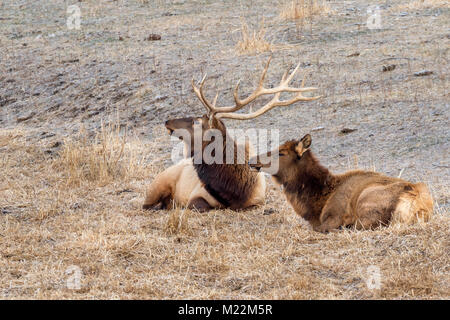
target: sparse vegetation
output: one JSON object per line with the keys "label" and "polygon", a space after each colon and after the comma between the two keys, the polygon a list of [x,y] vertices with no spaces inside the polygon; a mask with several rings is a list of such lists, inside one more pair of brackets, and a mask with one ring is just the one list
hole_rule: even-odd
{"label": "sparse vegetation", "polygon": [[55,169],[61,172],[66,172],[67,176],[66,178],[69,185],[79,185],[87,181],[105,185],[115,180],[120,182],[123,178],[135,176],[137,171],[141,172],[142,164],[137,157],[137,141],[131,141],[127,135],[127,129],[121,130],[122,128],[119,123],[108,124],[106,126],[102,123],[98,132],[96,132],[94,138],[89,138],[88,134],[84,128],[81,129],[78,137],[68,138],[64,141],[59,160],[55,164]]}
{"label": "sparse vegetation", "polygon": [[266,32],[264,25],[264,21],[263,20],[258,30],[252,30],[248,27],[247,23],[243,21],[241,27],[241,34],[242,38],[238,42],[236,47],[238,52],[241,54],[257,54],[268,51],[272,50],[273,48],[272,44],[268,42],[265,38]]}
{"label": "sparse vegetation", "polygon": [[303,20],[310,19],[315,16],[319,16],[326,15],[331,13],[331,9],[328,4],[321,0],[293,0],[285,3],[282,7],[279,15],[281,19],[288,20]]}

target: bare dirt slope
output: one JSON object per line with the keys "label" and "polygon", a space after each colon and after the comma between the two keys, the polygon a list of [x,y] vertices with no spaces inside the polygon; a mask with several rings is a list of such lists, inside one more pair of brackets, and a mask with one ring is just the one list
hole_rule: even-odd
{"label": "bare dirt slope", "polygon": [[[0,5],[0,298],[343,298],[450,298],[449,266],[449,182],[450,119],[448,85],[449,7],[446,1],[390,1],[381,6],[381,29],[369,30],[366,24],[369,1],[326,1],[330,12],[301,22],[280,19],[281,1],[84,1],[76,3],[81,9],[81,30],[67,30],[67,3],[52,1],[3,1]],[[276,84],[283,71],[299,61],[303,65],[296,84],[306,75],[308,84],[320,87],[321,100],[276,110],[247,123],[228,121],[228,127],[280,128],[282,141],[312,132],[314,150],[323,163],[338,173],[354,167],[372,169],[415,181],[426,181],[436,199],[436,212],[430,224],[411,226],[393,226],[381,230],[360,232],[348,231],[325,235],[313,232],[294,213],[274,185],[270,184],[266,206],[245,212],[218,210],[205,215],[190,211],[146,212],[140,210],[145,187],[158,172],[169,166],[172,145],[161,124],[170,117],[202,114],[203,110],[191,91],[190,80],[209,73],[208,93],[211,97],[219,90],[219,104],[230,104],[232,86],[241,78],[241,95],[250,93],[269,54],[274,55],[266,83]],[[243,21],[254,31],[263,27],[272,52],[242,53],[237,50]],[[381,289],[367,288],[367,267],[377,266],[381,273]],[[72,276],[71,265],[81,271],[81,289],[68,290],[67,281]],[[147,40],[150,34],[161,34],[161,40]],[[357,129],[349,133],[342,133],[343,128]]]}

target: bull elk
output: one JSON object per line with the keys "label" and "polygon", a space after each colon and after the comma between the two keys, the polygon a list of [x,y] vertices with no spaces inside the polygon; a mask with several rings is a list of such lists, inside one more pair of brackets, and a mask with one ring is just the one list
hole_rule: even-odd
{"label": "bull elk", "polygon": [[325,233],[340,227],[353,227],[357,229],[372,229],[396,221],[410,224],[420,221],[428,221],[433,211],[433,200],[429,191],[424,183],[413,183],[397,178],[388,177],[376,172],[356,170],[337,175],[332,174],[328,169],[322,166],[310,150],[311,136],[306,134],[302,139],[287,141],[275,150],[258,156],[250,161],[250,166],[255,169],[264,171],[274,161],[278,161],[278,171],[272,174],[274,181],[281,185],[288,201],[297,213],[311,224],[314,230]]}
{"label": "bull elk", "polygon": [[[265,198],[266,183],[263,173],[257,173],[248,166],[247,161],[253,155],[247,143],[245,147],[245,160],[240,164],[235,161],[228,163],[225,158],[228,147],[233,146],[234,160],[237,158],[237,144],[227,132],[223,119],[249,120],[260,116],[277,106],[287,106],[300,101],[309,101],[319,98],[303,96],[303,92],[317,90],[312,87],[304,87],[304,80],[300,88],[290,87],[289,84],[299,68],[300,64],[290,74],[286,70],[278,87],[270,88],[264,88],[264,80],[271,61],[270,57],[260,77],[258,86],[246,99],[240,99],[238,93],[239,81],[234,90],[234,105],[221,107],[216,106],[218,93],[212,103],[206,98],[203,90],[206,76],[202,80],[198,87],[192,79],[193,90],[208,113],[200,117],[192,117],[168,120],[165,125],[172,135],[176,129],[183,129],[189,132],[192,138],[197,131],[203,137],[212,129],[218,131],[222,137],[223,145],[221,160],[214,163],[207,163],[203,160],[197,163],[193,160],[197,151],[203,152],[209,144],[208,139],[202,139],[201,150],[195,150],[194,139],[183,140],[189,157],[170,167],[158,175],[147,190],[143,209],[162,208],[171,208],[174,203],[201,211],[205,211],[215,208],[229,208],[234,210],[243,209],[262,204]],[[272,94],[275,96],[269,102],[256,111],[244,114],[235,113],[259,97]],[[282,92],[296,93],[290,100],[283,100],[279,99]]]}

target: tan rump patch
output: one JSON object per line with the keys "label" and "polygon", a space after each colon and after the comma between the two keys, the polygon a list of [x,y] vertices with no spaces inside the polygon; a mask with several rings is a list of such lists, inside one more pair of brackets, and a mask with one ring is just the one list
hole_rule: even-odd
{"label": "tan rump patch", "polygon": [[418,222],[425,222],[429,220],[433,212],[433,200],[429,192],[427,187],[423,183],[419,183],[415,185],[414,184],[412,192],[403,193],[400,197],[392,218],[392,222],[398,222],[402,223],[411,224]]}

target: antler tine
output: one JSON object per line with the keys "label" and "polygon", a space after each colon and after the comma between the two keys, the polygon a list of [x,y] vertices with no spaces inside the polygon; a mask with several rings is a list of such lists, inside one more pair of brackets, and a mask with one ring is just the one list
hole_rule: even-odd
{"label": "antler tine", "polygon": [[235,105],[226,107],[216,107],[215,102],[211,105],[207,100],[204,95],[203,90],[203,85],[205,81],[205,76],[200,84],[200,88],[196,88],[193,83],[194,90],[198,97],[208,110],[208,112],[212,112],[214,114],[229,112],[234,112],[239,110],[258,97],[263,94],[269,94],[273,92],[263,93],[258,92],[264,90],[263,85],[272,57],[270,56],[260,77],[258,88],[250,96],[243,100],[239,100],[238,93],[240,83],[240,79],[237,83],[234,90],[234,95]]}
{"label": "antler tine", "polygon": [[[306,97],[301,94],[304,92],[318,90],[314,87],[304,87],[305,77],[303,78],[302,83],[300,88],[296,88],[290,87],[288,85],[300,67],[300,62],[293,71],[288,77],[288,70],[283,74],[282,78],[278,87],[271,89],[266,89],[261,86],[251,96],[255,95],[259,96],[263,94],[267,94],[274,93],[275,95],[269,102],[257,111],[246,114],[238,114],[230,112],[221,112],[216,115],[217,118],[226,118],[240,120],[246,120],[255,118],[267,112],[275,107],[282,106],[287,106],[295,103],[299,101],[311,101],[320,98],[320,96],[310,97]],[[297,94],[292,98],[288,100],[282,101],[279,100],[282,92],[296,92]],[[259,94],[254,94],[259,91]]]}
{"label": "antler tine", "polygon": [[300,92],[294,97],[289,100],[284,101],[280,101],[279,98],[281,92],[278,92],[274,98],[268,103],[264,106],[258,110],[252,113],[247,114],[227,113],[220,113],[215,116],[218,118],[225,118],[239,120],[247,120],[255,118],[269,111],[275,107],[282,106],[286,106],[290,105],[299,101],[312,101],[320,98],[322,96],[308,97],[303,96]]}
{"label": "antler tine", "polygon": [[[195,93],[207,110],[209,117],[237,119],[242,120],[251,119],[259,116],[278,106],[286,106],[299,101],[310,101],[320,98],[320,96],[312,97],[306,97],[302,95],[302,92],[313,91],[318,89],[314,87],[304,87],[305,79],[304,77],[300,88],[288,86],[300,67],[300,63],[298,63],[294,70],[290,74],[288,70],[284,73],[278,86],[273,88],[264,88],[264,82],[272,57],[269,58],[261,74],[257,88],[246,98],[241,100],[238,95],[240,80],[238,82],[234,90],[234,95],[235,105],[226,107],[216,107],[218,96],[217,92],[212,104],[207,100],[204,94],[203,89],[206,79],[206,74],[203,78],[198,87],[197,87],[192,79],[192,85]],[[272,100],[260,109],[254,112],[250,112],[249,114],[238,114],[234,113],[261,96],[270,94],[274,94],[275,95]],[[280,101],[279,98],[282,92],[293,92],[297,93],[294,98],[284,101]]]}
{"label": "antler tine", "polygon": [[243,108],[243,107],[262,95],[275,94],[279,92],[304,92],[309,91],[316,90],[316,88],[304,88],[303,86],[299,88],[289,87],[289,84],[300,67],[300,63],[298,63],[296,67],[290,75],[287,69],[282,77],[281,81],[279,86],[274,88],[264,88],[264,82],[272,57],[269,58],[261,75],[258,86],[253,93],[246,98],[242,100],[238,98],[238,92],[240,81],[237,84],[235,88],[234,93],[235,106],[230,107],[226,107],[216,108],[217,114],[235,112]]}
{"label": "antler tine", "polygon": [[299,62],[296,67],[293,71],[285,81],[285,84],[288,85],[290,81],[291,81],[298,70],[300,66],[301,63]]}
{"label": "antler tine", "polygon": [[217,99],[217,96],[212,106],[205,97],[203,91],[203,87],[207,77],[207,74],[205,74],[200,83],[198,88],[195,84],[194,79],[192,79],[192,86],[195,93],[204,106],[207,110],[208,113],[212,113],[216,112],[215,104]]}
{"label": "antler tine", "polygon": [[217,91],[216,95],[213,101],[213,107],[215,108],[216,107],[216,103],[219,95],[219,91]]}
{"label": "antler tine", "polygon": [[222,112],[233,112],[237,111],[255,99],[261,94],[260,92],[264,90],[264,83],[265,77],[266,75],[272,59],[271,55],[266,63],[266,64],[260,77],[259,83],[257,88],[251,95],[244,99],[243,100],[239,99],[238,94],[238,90],[240,82],[240,79],[238,82],[234,91],[234,93],[235,107],[230,108],[227,110],[219,110]]}

